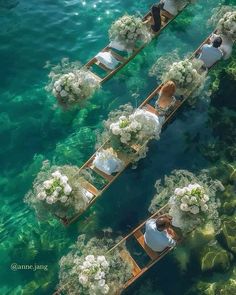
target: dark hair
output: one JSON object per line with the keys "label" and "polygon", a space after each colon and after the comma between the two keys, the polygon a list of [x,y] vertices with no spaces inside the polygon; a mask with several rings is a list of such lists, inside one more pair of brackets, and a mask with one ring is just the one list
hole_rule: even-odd
{"label": "dark hair", "polygon": [[160,217],[156,219],[156,226],[158,230],[162,231],[170,226],[170,220],[166,217]]}
{"label": "dark hair", "polygon": [[159,3],[158,5],[154,4],[155,5],[152,5],[151,9],[151,13],[154,21],[154,25],[152,25],[152,29],[154,32],[158,32],[160,30],[161,24],[161,17],[160,13],[161,9]]}
{"label": "dark hair", "polygon": [[221,46],[222,42],[222,38],[220,37],[216,37],[213,42],[212,45],[213,43],[213,47],[217,48]]}

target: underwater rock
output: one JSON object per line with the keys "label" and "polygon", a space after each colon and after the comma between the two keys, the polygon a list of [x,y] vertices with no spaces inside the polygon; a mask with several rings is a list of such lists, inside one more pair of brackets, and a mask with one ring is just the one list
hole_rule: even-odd
{"label": "underwater rock", "polygon": [[231,251],[235,254],[236,254],[236,237],[235,239],[236,233],[236,216],[231,216],[233,217],[227,217],[226,220],[223,221],[222,228],[222,232],[225,239],[227,243],[227,245]]}
{"label": "underwater rock", "polygon": [[231,253],[230,253],[225,250],[217,243],[217,244],[210,246],[206,246],[201,253],[200,261],[201,265],[201,269],[203,272],[208,271],[219,271],[217,272],[225,271],[229,270],[231,262],[233,257]]}

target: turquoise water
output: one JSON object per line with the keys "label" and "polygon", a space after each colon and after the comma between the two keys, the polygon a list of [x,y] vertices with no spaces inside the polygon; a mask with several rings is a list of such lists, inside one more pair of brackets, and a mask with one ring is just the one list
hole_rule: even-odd
{"label": "turquoise water", "polygon": [[[75,240],[78,234],[86,232],[91,236],[109,226],[117,234],[126,233],[149,214],[147,210],[155,190],[154,185],[156,180],[175,169],[188,169],[194,172],[200,169],[208,167],[208,161],[200,154],[195,142],[186,140],[186,134],[211,134],[211,130],[206,127],[208,102],[201,102],[193,109],[186,105],[176,119],[163,134],[160,141],[152,143],[147,157],[140,162],[136,170],[128,169],[111,187],[91,210],[67,230],[54,220],[42,224],[36,220],[34,213],[23,203],[23,199],[40,167],[43,160],[48,159],[57,164],[71,164],[80,166],[93,153],[97,130],[102,129],[102,120],[106,119],[109,112],[122,104],[130,102],[135,106],[139,104],[157,84],[156,80],[148,75],[148,71],[157,58],[172,51],[177,48],[181,58],[194,51],[213,29],[205,26],[213,8],[222,2],[236,4],[235,1],[199,0],[196,5],[189,6],[185,12],[172,23],[158,39],[153,42],[127,66],[96,93],[85,108],[79,111],[63,112],[55,104],[55,99],[43,89],[48,81],[48,69],[43,68],[48,60],[56,65],[64,56],[84,63],[108,43],[107,32],[113,20],[127,12],[144,14],[153,1],[127,1],[30,0],[20,0],[18,5],[10,9],[0,8],[0,82],[1,99],[0,104],[0,137],[1,141],[0,152],[1,171],[0,176],[1,207],[0,224],[1,241],[0,250],[1,263],[0,272],[0,294],[51,294],[57,282],[58,261],[61,256],[68,252],[68,248]],[[178,295],[183,294],[191,284],[192,273],[183,274],[169,256],[129,290],[127,294],[155,294]],[[39,270],[35,272],[24,270],[14,272],[10,269],[11,263],[48,265],[48,271]],[[149,278],[152,285],[150,291],[142,291],[142,286]],[[172,278],[173,282],[172,286],[165,287],[165,281]]]}

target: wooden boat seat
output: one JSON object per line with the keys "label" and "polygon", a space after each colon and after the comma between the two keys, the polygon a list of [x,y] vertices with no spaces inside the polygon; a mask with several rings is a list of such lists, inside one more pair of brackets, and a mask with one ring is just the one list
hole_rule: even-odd
{"label": "wooden boat seat", "polygon": [[83,184],[82,184],[84,188],[95,196],[98,196],[100,193],[100,191],[89,182],[88,181],[84,179],[83,182]]}
{"label": "wooden boat seat", "polygon": [[138,230],[134,233],[134,236],[138,242],[150,258],[153,260],[157,259],[160,254],[160,253],[154,251],[145,243],[144,236],[141,230],[140,229]]}
{"label": "wooden boat seat", "polygon": [[122,249],[120,252],[120,255],[123,260],[129,263],[132,267],[132,274],[134,277],[138,275],[141,271],[141,269],[135,261],[127,250]]}
{"label": "wooden boat seat", "polygon": [[110,182],[115,177],[111,175],[109,175],[95,167],[91,162],[90,165],[88,167],[91,169],[96,173],[102,177]]}
{"label": "wooden boat seat", "polygon": [[166,22],[172,19],[174,16],[164,9],[162,9],[161,12],[161,16],[163,16],[167,19]]}

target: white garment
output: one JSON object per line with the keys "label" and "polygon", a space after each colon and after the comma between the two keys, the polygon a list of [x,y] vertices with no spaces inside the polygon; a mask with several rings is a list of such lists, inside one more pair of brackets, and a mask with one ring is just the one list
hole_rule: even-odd
{"label": "white garment", "polygon": [[154,251],[158,252],[162,252],[165,248],[169,247],[173,247],[176,245],[176,241],[170,237],[168,233],[164,230],[165,231],[158,231],[156,225],[156,220],[154,219],[149,219],[146,223],[144,238],[147,245]]}
{"label": "white garment", "polygon": [[122,161],[106,150],[102,150],[102,151],[96,153],[95,159],[93,160],[93,164],[96,168],[109,175],[110,175],[113,173],[121,171],[123,169],[124,165],[123,161]]}
{"label": "white garment", "polygon": [[176,16],[178,13],[178,8],[176,3],[175,0],[164,0],[164,7],[163,5],[164,10],[168,11],[168,12],[174,16]]}
{"label": "white garment", "polygon": [[125,51],[129,53],[131,53],[133,50],[131,48],[127,48],[125,44],[123,44],[116,40],[112,40],[114,41],[111,41],[109,45],[108,46],[108,47],[113,48],[120,51]]}
{"label": "white garment", "polygon": [[211,44],[204,44],[201,49],[201,53],[199,57],[204,63],[207,68],[209,68],[212,66],[223,57],[223,53],[217,48],[213,47],[213,45]]}
{"label": "white garment", "polygon": [[103,64],[108,68],[112,70],[116,68],[119,63],[119,61],[117,61],[115,57],[109,52],[101,52],[99,53],[95,56],[97,60]]}

